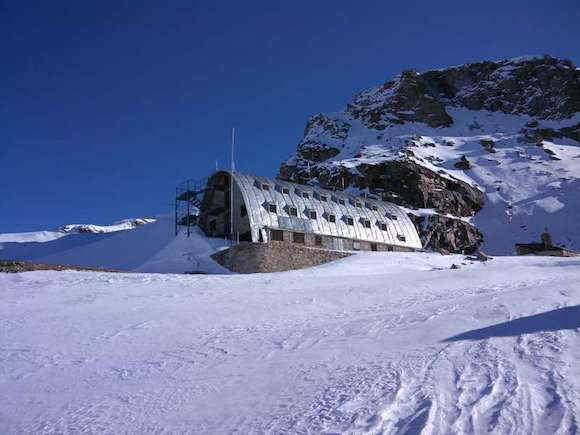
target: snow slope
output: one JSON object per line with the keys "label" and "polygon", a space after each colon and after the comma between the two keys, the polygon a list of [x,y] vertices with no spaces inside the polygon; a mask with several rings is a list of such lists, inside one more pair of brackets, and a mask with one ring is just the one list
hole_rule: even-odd
{"label": "snow slope", "polygon": [[[208,239],[195,229],[189,238],[183,232],[175,237],[174,220],[167,216],[161,216],[154,222],[124,230],[92,233],[80,232],[63,233],[67,236],[50,239],[44,242],[24,242],[22,237],[17,241],[0,243],[0,259],[22,260],[53,264],[63,264],[145,272],[172,273],[183,273],[187,271],[200,271],[208,273],[226,273],[226,271],[208,257],[223,246],[224,241],[220,239]],[[11,240],[6,234],[4,240]],[[34,240],[39,240],[38,235]]]}
{"label": "snow slope", "polygon": [[[580,408],[580,260],[532,257],[499,257],[485,263],[472,263],[462,257],[423,253],[364,253],[313,269],[273,274],[202,276],[68,272],[32,272],[20,274],[0,274],[0,379],[4,400],[0,402],[0,432],[36,434],[61,433],[373,433],[433,433],[564,434],[579,432]],[[451,263],[462,265],[460,269],[450,270]]]}

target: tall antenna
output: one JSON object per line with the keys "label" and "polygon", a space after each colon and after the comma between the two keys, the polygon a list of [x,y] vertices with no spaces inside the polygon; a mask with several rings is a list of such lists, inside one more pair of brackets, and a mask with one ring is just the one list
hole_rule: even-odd
{"label": "tall antenna", "polygon": [[231,163],[230,186],[230,237],[233,246],[234,234],[234,206],[233,199],[234,201],[233,187],[234,185],[233,180],[235,168],[234,151],[235,128],[232,128],[231,133]]}

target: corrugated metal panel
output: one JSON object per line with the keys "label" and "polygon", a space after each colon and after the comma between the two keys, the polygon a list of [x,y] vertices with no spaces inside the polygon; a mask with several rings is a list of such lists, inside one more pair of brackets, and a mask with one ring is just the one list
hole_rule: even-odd
{"label": "corrugated metal panel", "polygon": [[[356,197],[343,192],[335,192],[311,186],[305,186],[285,181],[234,173],[234,181],[238,184],[247,207],[250,224],[254,238],[257,242],[258,229],[266,227],[355,239],[372,242],[384,243],[418,249],[422,247],[420,239],[415,227],[405,212],[396,205],[378,200]],[[267,206],[269,203],[277,205],[277,213],[269,212]],[[346,225],[345,216],[353,217],[353,225]],[[328,219],[329,214],[336,215],[336,223],[331,223]],[[290,207],[297,208],[297,216],[290,216]],[[307,213],[314,210],[317,214],[316,219],[311,219]],[[370,220],[371,229],[365,227],[363,219]],[[380,222],[387,224],[387,231],[380,229]],[[328,197],[327,202],[320,199],[321,194]],[[269,186],[268,191],[261,188],[265,183]],[[356,201],[361,202],[363,207],[356,207]],[[307,199],[302,196],[303,192],[309,193]],[[281,192],[283,188],[288,188],[288,193]],[[403,236],[405,240],[400,240],[397,236]],[[344,200],[344,205],[339,203],[340,199]],[[371,210],[374,204],[378,210]],[[396,215],[396,219],[389,218]]]}

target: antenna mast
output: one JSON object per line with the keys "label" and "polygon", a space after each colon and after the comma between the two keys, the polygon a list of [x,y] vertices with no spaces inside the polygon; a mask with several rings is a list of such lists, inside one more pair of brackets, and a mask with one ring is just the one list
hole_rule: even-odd
{"label": "antenna mast", "polygon": [[234,201],[233,187],[234,185],[233,180],[235,168],[234,153],[235,128],[232,128],[231,133],[231,163],[230,186],[230,237],[231,243],[233,246],[234,234],[234,208],[233,199]]}

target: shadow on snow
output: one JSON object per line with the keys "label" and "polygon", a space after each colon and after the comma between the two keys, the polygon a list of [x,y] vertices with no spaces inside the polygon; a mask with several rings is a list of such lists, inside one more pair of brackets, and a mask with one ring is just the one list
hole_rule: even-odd
{"label": "shadow on snow", "polygon": [[522,334],[546,331],[553,331],[580,328],[580,305],[551,310],[540,314],[518,318],[514,320],[483,328],[468,331],[458,335],[447,338],[442,342],[449,342],[465,340],[479,340],[494,337],[499,337],[518,336]]}

